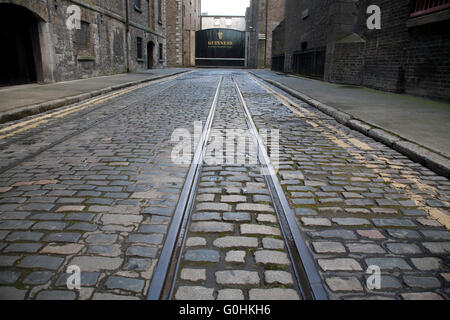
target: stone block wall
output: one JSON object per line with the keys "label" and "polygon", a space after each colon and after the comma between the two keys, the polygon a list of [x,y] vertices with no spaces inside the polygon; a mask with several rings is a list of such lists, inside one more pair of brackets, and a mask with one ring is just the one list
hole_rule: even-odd
{"label": "stone block wall", "polygon": [[[44,82],[64,81],[120,73],[128,71],[146,70],[150,68],[161,68],[166,66],[165,49],[166,49],[165,0],[161,0],[162,18],[160,22],[155,20],[155,12],[159,0],[141,0],[140,8],[135,8],[135,0],[128,0],[129,6],[130,27],[128,36],[129,46],[129,53],[127,49],[126,14],[126,2],[122,0],[95,0],[91,1],[77,0],[35,0],[31,1],[17,0],[0,0],[0,5],[4,4],[13,5],[21,8],[24,12],[31,11],[37,18],[40,45],[33,47],[41,51],[42,63],[39,67],[44,74],[37,78]],[[76,5],[81,8],[81,30],[69,30],[65,24],[69,16],[67,10],[70,5]],[[153,59],[148,59],[147,43],[154,42]],[[137,37],[142,38],[142,55],[138,60],[137,43]],[[163,56],[159,57],[159,44],[163,45]]]}

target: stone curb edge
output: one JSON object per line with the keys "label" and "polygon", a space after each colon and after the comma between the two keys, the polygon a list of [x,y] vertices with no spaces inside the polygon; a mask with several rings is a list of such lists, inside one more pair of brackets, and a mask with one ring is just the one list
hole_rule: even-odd
{"label": "stone curb edge", "polygon": [[78,95],[45,102],[38,104],[21,107],[12,111],[0,113],[0,124],[21,119],[30,116],[46,112],[58,108],[87,100],[104,94],[140,84],[154,81],[185,73],[186,73],[192,70],[184,70],[178,72],[139,80],[137,81],[129,82],[113,86]]}
{"label": "stone curb edge", "polygon": [[262,80],[269,83],[295,97],[315,107],[326,114],[332,117],[340,123],[354,130],[358,131],[391,148],[403,154],[412,160],[421,164],[438,174],[450,179],[450,159],[447,158],[433,151],[415,143],[409,141],[401,137],[359,119],[354,118],[353,116],[328,105],[322,103],[302,93],[292,89],[276,81],[264,78],[250,71],[249,73]]}

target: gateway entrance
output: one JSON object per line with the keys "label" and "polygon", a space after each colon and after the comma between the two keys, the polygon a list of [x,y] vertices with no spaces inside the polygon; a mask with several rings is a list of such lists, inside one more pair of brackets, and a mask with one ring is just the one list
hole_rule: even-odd
{"label": "gateway entrance", "polygon": [[198,31],[196,33],[196,66],[213,67],[245,67],[245,32],[229,29],[217,29],[210,29]]}

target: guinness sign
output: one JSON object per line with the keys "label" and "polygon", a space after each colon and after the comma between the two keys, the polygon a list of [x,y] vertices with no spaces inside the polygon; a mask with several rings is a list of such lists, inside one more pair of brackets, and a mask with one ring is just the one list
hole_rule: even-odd
{"label": "guinness sign", "polygon": [[198,31],[196,33],[196,66],[231,66],[235,67],[244,66],[245,62],[245,32],[231,29],[219,28],[215,28]]}
{"label": "guinness sign", "polygon": [[224,35],[224,33],[220,31],[217,34],[217,39],[218,37],[219,41],[208,41],[208,46],[211,47],[222,48],[231,47],[233,46],[233,42],[231,41],[223,41]]}

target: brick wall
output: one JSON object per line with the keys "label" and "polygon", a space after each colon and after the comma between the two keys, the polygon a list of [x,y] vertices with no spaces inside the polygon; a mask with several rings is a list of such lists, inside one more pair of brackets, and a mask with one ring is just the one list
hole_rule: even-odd
{"label": "brick wall", "polygon": [[366,40],[366,48],[364,53],[365,65],[362,85],[384,90],[438,98],[450,100],[450,34],[443,30],[449,30],[450,20],[440,21],[412,27],[407,27],[410,20],[411,4],[415,1],[401,0],[397,1],[379,0],[371,1],[363,0],[360,8],[366,7],[370,4],[378,4],[382,11],[382,29],[377,31],[369,31],[365,26],[365,12],[360,11],[358,28],[361,34]]}
{"label": "brick wall", "polygon": [[200,0],[172,0],[167,2],[166,20],[167,22],[167,58],[169,67],[194,66],[195,64],[195,32],[200,30],[200,25],[201,23]]}
{"label": "brick wall", "polygon": [[[329,10],[332,0],[304,0],[300,1],[296,0],[286,0],[286,7],[285,30],[286,34],[285,51],[290,54],[301,49],[302,47],[302,43],[307,42],[307,48],[314,48],[326,46],[327,42],[329,27]],[[303,20],[302,15],[305,10],[309,10],[309,15]]]}
{"label": "brick wall", "polygon": [[270,57],[272,56],[272,47],[273,38],[272,34],[274,30],[280,23],[284,18],[284,14],[285,0],[269,0],[268,16],[268,20],[267,27],[268,27],[267,34],[267,40],[266,53],[267,59],[265,67],[270,69],[271,65],[271,61]]}
{"label": "brick wall", "polygon": [[363,54],[365,46],[365,42],[339,42],[334,45],[334,53],[331,58],[330,64],[330,68],[328,72],[328,81],[332,82],[356,85],[362,85],[364,60]]}
{"label": "brick wall", "polygon": [[416,27],[409,30],[408,54],[406,58],[405,69],[405,93],[434,97],[449,100],[450,100],[450,33],[446,31],[450,30],[450,20],[444,22]]}
{"label": "brick wall", "polygon": [[[361,85],[387,91],[411,94],[450,100],[450,36],[447,31],[450,25],[450,11],[429,15],[425,18],[410,18],[413,0],[354,0],[287,0],[286,5],[285,31],[284,35],[285,72],[292,71],[292,54],[297,51],[301,51],[304,47],[311,48],[326,46],[326,62],[324,79],[333,82]],[[382,30],[368,30],[367,25],[368,16],[366,12],[368,5],[378,5],[381,9]],[[309,9],[309,16],[304,20],[301,15]],[[273,37],[283,37],[278,30]],[[283,41],[277,38],[276,43]]]}
{"label": "brick wall", "polygon": [[[248,32],[248,38],[247,45],[248,49],[247,60],[247,64],[249,68],[271,68],[272,44],[272,32],[279,24],[283,20],[284,16],[285,0],[270,0],[268,3],[267,0],[251,0],[249,9],[247,10],[246,17],[246,28]],[[251,25],[252,29],[249,28]]]}
{"label": "brick wall", "polygon": [[272,35],[272,56],[278,56],[284,54],[285,50],[285,22],[284,20],[273,30]]}
{"label": "brick wall", "polygon": [[[410,13],[410,1],[406,0],[391,1],[387,0],[372,1],[364,0],[360,2],[360,7],[358,27],[358,32],[366,41],[364,53],[363,85],[373,88],[396,92],[404,92],[405,80],[405,57],[407,52],[408,34],[406,23]],[[382,14],[382,30],[368,30],[366,23],[367,19],[366,9],[371,4],[375,4],[380,6]]]}

